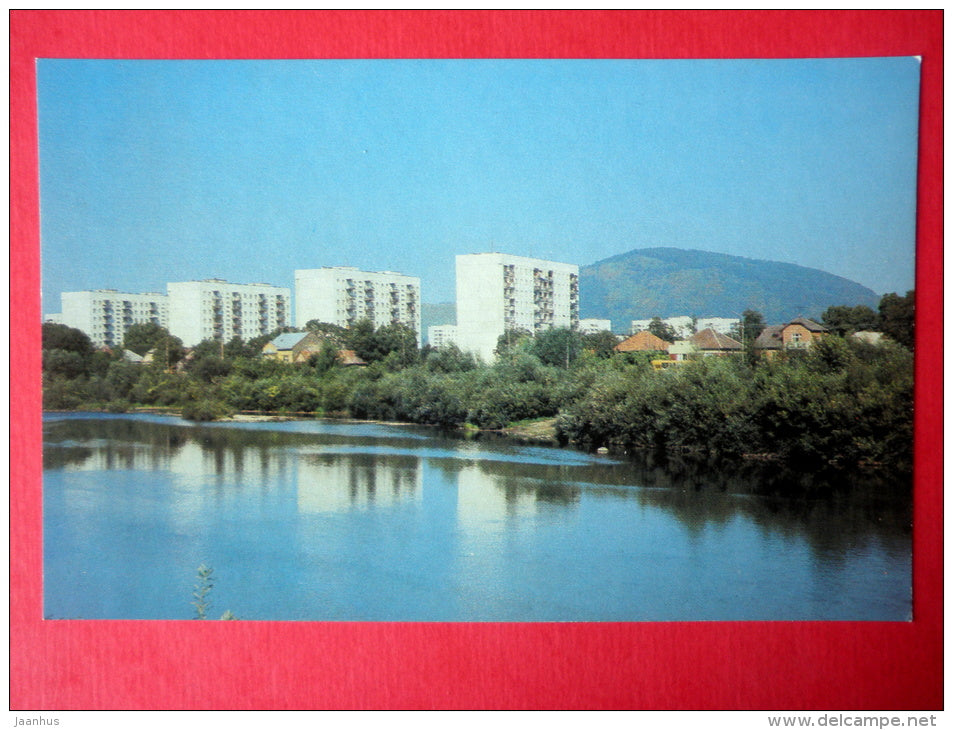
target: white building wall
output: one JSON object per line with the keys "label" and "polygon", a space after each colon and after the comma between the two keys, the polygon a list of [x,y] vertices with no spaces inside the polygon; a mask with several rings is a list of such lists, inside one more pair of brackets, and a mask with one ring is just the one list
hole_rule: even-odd
{"label": "white building wall", "polygon": [[578,331],[583,334],[593,334],[604,331],[608,331],[611,332],[611,320],[605,319],[598,319],[589,318],[585,319],[579,319]]}
{"label": "white building wall", "polygon": [[697,320],[696,331],[700,332],[706,329],[711,329],[722,334],[728,335],[732,335],[732,328],[740,323],[740,319],[736,318],[712,317],[707,318],[701,318]]}
{"label": "white building wall", "polygon": [[428,327],[428,344],[433,347],[438,348],[452,344],[456,344],[457,338],[457,329],[456,325],[435,325]]}
{"label": "white building wall", "polygon": [[[682,338],[688,338],[697,331],[692,317],[688,316],[676,316],[667,318],[660,320],[665,324],[671,326],[675,331],[677,337]],[[631,325],[630,333],[635,334],[639,332],[648,330],[650,324],[653,319],[644,319],[642,320],[632,320]]]}
{"label": "white building wall", "polygon": [[456,268],[457,344],[464,350],[477,354],[485,361],[492,361],[498,337],[507,329],[522,329],[534,333],[551,328],[576,328],[578,324],[578,265],[495,253],[457,255]]}
{"label": "white building wall", "polygon": [[127,330],[134,324],[154,323],[163,327],[168,327],[168,299],[166,295],[159,293],[133,294],[104,289],[98,290],[62,293],[60,321],[65,325],[82,330],[97,347],[112,347],[121,345]]}
{"label": "white building wall", "polygon": [[319,269],[295,270],[295,323],[301,329],[308,321],[315,320],[347,327],[363,319],[371,320],[375,328],[394,323],[400,323],[412,328],[417,334],[418,346],[421,340],[420,299],[420,278],[393,272],[370,272],[351,267],[325,267]]}
{"label": "white building wall", "polygon": [[191,347],[205,340],[215,340],[227,342],[235,337],[247,340],[290,325],[290,289],[266,284],[234,284],[218,279],[209,279],[201,281],[175,282],[167,285],[169,301],[169,332],[180,338],[185,346]]}

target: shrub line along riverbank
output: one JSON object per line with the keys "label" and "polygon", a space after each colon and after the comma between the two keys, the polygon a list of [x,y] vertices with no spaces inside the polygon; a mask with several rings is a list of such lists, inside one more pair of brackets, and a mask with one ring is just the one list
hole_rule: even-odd
{"label": "shrub line along riverbank", "polygon": [[114,412],[143,408],[177,412],[189,420],[208,421],[239,414],[273,417],[346,417],[364,421],[413,424],[500,434],[529,443],[553,443],[622,454],[638,450],[754,458],[775,458],[809,469],[824,465],[874,465],[907,471],[912,465],[913,354],[895,343],[873,345],[832,335],[804,350],[781,353],[772,360],[741,357],[705,357],[658,373],[650,364],[657,354],[579,351],[540,349],[541,338],[527,338],[503,351],[492,365],[482,365],[458,350],[392,350],[366,367],[344,367],[325,355],[315,355],[307,363],[287,364],[244,354],[231,357],[209,351],[178,369],[127,362],[120,357],[94,353],[83,363],[57,350],[44,350],[44,407],[50,410],[101,409]]}

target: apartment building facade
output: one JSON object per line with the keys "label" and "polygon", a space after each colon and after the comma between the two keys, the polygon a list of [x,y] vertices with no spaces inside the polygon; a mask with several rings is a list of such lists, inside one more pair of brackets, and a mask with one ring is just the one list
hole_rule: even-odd
{"label": "apartment building facade", "polygon": [[317,269],[294,270],[295,322],[297,327],[302,328],[313,319],[347,328],[364,319],[369,320],[375,328],[394,323],[401,323],[413,329],[417,334],[418,346],[421,340],[420,278],[395,272],[385,271],[377,272],[363,271],[353,267],[325,267]]}
{"label": "apartment building facade", "polygon": [[457,329],[456,325],[451,325],[434,325],[428,327],[428,344],[436,348],[448,346],[457,342]]}
{"label": "apartment building facade", "polygon": [[520,329],[535,333],[551,328],[577,328],[579,320],[578,265],[498,253],[463,254],[456,257],[457,344],[462,349],[478,355],[485,361],[492,361],[499,336],[509,329]]}
{"label": "apartment building facade", "polygon": [[167,295],[159,293],[126,293],[111,289],[94,290],[61,293],[61,311],[56,317],[62,324],[84,331],[96,347],[116,347],[122,345],[126,331],[134,324],[152,323],[168,328],[169,303]]}
{"label": "apartment building facade", "polygon": [[226,342],[236,337],[246,340],[272,332],[281,327],[290,326],[290,292],[288,288],[259,283],[237,284],[220,279],[207,279],[199,281],[167,283],[169,307],[168,328],[171,334],[180,338],[187,348],[206,340]]}

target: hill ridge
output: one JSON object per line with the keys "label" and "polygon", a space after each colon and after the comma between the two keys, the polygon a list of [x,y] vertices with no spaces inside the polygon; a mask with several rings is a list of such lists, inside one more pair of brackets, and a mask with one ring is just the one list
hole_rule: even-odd
{"label": "hill ridge", "polygon": [[780,323],[801,316],[818,318],[829,305],[865,305],[876,308],[880,298],[874,291],[854,281],[810,266],[693,249],[669,247],[651,247],[636,249],[609,257],[580,268],[580,317],[610,319],[616,331],[627,331],[630,320],[683,315],[703,317],[738,317],[746,308],[760,311],[768,323]]}

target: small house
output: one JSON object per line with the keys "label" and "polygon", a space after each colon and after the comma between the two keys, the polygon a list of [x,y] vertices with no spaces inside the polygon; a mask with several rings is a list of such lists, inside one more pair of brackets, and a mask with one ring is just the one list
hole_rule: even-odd
{"label": "small house", "polygon": [[740,354],[743,350],[743,344],[732,338],[711,328],[707,328],[693,335],[689,340],[695,351],[704,356],[718,356],[734,354]]}
{"label": "small house", "polygon": [[319,352],[324,341],[321,336],[313,332],[295,332],[281,334],[271,341],[265,344],[262,350],[263,357],[289,363],[305,362],[312,355]]}
{"label": "small house", "polygon": [[672,343],[658,337],[647,330],[643,330],[627,338],[614,347],[614,350],[620,352],[667,352]]}
{"label": "small house", "polygon": [[811,343],[826,335],[829,331],[826,327],[806,318],[797,318],[783,326],[781,334],[784,349],[802,349],[810,347]]}

